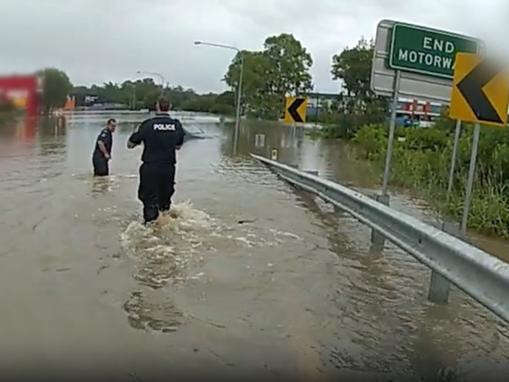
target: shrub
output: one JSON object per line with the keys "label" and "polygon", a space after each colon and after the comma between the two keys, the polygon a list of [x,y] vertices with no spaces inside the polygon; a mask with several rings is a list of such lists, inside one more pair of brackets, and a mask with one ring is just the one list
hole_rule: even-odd
{"label": "shrub", "polygon": [[[460,139],[453,192],[448,199],[446,193],[447,189],[453,141],[453,135],[451,130],[436,127],[428,129],[397,128],[396,138],[394,146],[391,174],[391,182],[396,185],[415,189],[435,207],[443,213],[457,219],[461,218],[467,177],[470,163],[472,135],[472,126],[466,124]],[[469,218],[469,227],[509,238],[509,134],[505,129],[483,128],[478,151],[477,172]],[[387,129],[382,125],[367,125],[358,130],[353,141],[365,151],[366,158],[378,161],[382,168],[387,144]]]}
{"label": "shrub", "polygon": [[374,159],[384,153],[387,145],[387,137],[386,130],[383,125],[369,125],[363,127],[358,130],[353,140],[356,143],[362,147],[365,151],[367,159]]}

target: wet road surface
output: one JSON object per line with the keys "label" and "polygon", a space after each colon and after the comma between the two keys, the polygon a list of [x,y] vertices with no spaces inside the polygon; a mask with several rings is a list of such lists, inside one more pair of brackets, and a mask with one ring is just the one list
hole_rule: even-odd
{"label": "wet road surface", "polygon": [[[312,141],[302,130],[255,122],[243,124],[238,157],[232,158],[231,127],[220,124],[215,116],[178,113],[185,127],[204,131],[208,139],[189,140],[179,153],[174,210],[151,229],[141,225],[141,206],[136,197],[140,149],[128,151],[124,145],[131,131],[147,114],[74,113],[68,117],[66,128],[56,128],[53,121],[29,122],[13,121],[0,128],[0,242],[0,344],[0,371],[5,379],[29,377],[57,379],[160,380],[179,378],[293,380],[416,380],[453,381],[504,380],[509,370],[509,327],[455,288],[448,305],[439,307],[426,301],[430,272],[404,252],[388,244],[382,253],[369,249],[370,230],[312,195],[296,191],[247,156],[250,151],[267,156],[277,146],[282,161],[308,169],[318,169],[322,175],[371,193],[376,184],[375,171],[339,142]],[[96,179],[91,176],[91,155],[95,138],[109,116],[118,118],[120,126],[114,137],[110,178]],[[431,220],[434,216],[408,196],[395,195],[395,207]],[[494,248],[502,253],[507,243],[499,242]],[[263,146],[257,134],[265,135]]]}

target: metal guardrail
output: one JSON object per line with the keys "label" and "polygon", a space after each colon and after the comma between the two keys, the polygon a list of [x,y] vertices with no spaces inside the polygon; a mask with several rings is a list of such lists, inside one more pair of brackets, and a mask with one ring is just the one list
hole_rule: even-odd
{"label": "metal guardrail", "polygon": [[[271,160],[252,154],[252,157],[267,165],[283,179],[298,187],[315,194],[350,214],[378,232],[390,241],[410,254],[433,271],[431,291],[438,286],[441,279],[448,284],[444,278],[472,297],[504,320],[509,322],[509,265],[489,254],[449,234],[406,214],[399,212],[360,193],[335,183]],[[438,281],[438,285],[432,285]]]}

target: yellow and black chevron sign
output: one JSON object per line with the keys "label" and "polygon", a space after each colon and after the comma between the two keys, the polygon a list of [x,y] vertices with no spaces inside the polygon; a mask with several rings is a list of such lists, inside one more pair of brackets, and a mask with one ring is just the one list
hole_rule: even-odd
{"label": "yellow and black chevron sign", "polygon": [[509,95],[509,81],[507,71],[503,69],[495,64],[483,59],[476,54],[462,53],[458,53],[456,59],[449,117],[469,122],[488,124],[498,126],[505,126],[507,122]]}
{"label": "yellow and black chevron sign", "polygon": [[307,98],[303,97],[286,97],[286,104],[284,122],[287,124],[298,123],[307,121],[306,120],[307,104]]}

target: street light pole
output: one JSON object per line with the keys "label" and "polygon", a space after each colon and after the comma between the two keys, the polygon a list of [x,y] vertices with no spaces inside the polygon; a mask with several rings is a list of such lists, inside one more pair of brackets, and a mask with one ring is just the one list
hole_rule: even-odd
{"label": "street light pole", "polygon": [[132,86],[132,101],[131,110],[135,110],[136,108],[136,86],[134,83]]}
{"label": "street light pole", "polygon": [[234,141],[235,142],[234,147],[234,156],[236,156],[237,152],[238,134],[239,136],[240,124],[241,102],[242,87],[243,77],[244,62],[244,58],[243,54],[239,52],[240,57],[241,59],[240,74],[238,88],[237,102],[236,115],[236,123]]}
{"label": "street light pole", "polygon": [[237,146],[240,127],[241,102],[242,88],[243,77],[244,63],[244,56],[241,51],[241,50],[236,47],[222,44],[204,42],[200,41],[195,41],[194,44],[197,45],[203,45],[233,50],[239,54],[241,62],[240,69],[239,81],[237,89],[236,120],[235,125],[234,138],[233,155],[236,156],[237,152]]}

